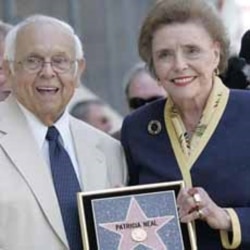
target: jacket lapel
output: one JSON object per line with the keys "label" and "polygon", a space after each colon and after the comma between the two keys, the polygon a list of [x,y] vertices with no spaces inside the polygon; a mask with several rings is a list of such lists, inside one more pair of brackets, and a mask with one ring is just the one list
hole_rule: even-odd
{"label": "jacket lapel", "polygon": [[67,247],[67,242],[62,221],[59,207],[54,189],[54,187],[49,169],[45,161],[42,156],[34,138],[30,134],[27,122],[16,102],[10,97],[7,104],[6,102],[6,111],[5,118],[0,121],[0,129],[3,134],[0,139],[0,143],[13,163],[17,170],[22,175],[41,208],[54,230]]}
{"label": "jacket lapel", "polygon": [[77,120],[71,117],[71,130],[74,140],[75,144],[75,148],[81,176],[84,191],[89,191],[103,189],[108,187],[107,167],[105,161],[105,156],[101,150],[101,143],[97,133],[93,131],[94,129],[84,123]]}

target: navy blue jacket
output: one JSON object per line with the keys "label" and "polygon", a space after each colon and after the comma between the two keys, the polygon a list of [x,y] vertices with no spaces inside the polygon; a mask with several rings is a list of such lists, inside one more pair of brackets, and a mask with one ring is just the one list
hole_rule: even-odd
{"label": "navy blue jacket", "polygon": [[[214,133],[210,139],[202,153],[192,167],[191,172],[193,186],[201,187],[205,189],[213,200],[221,207],[229,207],[234,208],[237,213],[240,220],[242,235],[242,243],[240,247],[241,250],[250,250],[250,133],[250,92],[246,91],[232,90],[224,113]],[[121,140],[125,150],[129,171],[129,181],[130,185],[155,183],[160,182],[180,180],[182,177],[170,141],[165,125],[163,112],[164,110],[165,100],[158,100],[134,112],[125,119],[122,129]],[[219,250],[223,249],[220,241],[219,232],[210,228],[205,222],[197,221],[196,225],[197,229],[198,247],[199,250]],[[157,120],[162,124],[162,129],[159,134],[153,135],[148,132],[148,123],[153,120]]]}

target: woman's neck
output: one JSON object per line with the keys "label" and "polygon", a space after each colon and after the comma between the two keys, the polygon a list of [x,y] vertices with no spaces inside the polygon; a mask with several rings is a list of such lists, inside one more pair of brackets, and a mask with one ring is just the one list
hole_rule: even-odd
{"label": "woman's neck", "polygon": [[208,98],[204,99],[205,98],[193,98],[195,99],[187,100],[183,100],[175,102],[175,105],[181,117],[186,129],[188,134],[191,136],[195,130],[200,120],[204,109]]}
{"label": "woman's neck", "polygon": [[187,132],[188,132],[189,136],[190,137],[191,137],[197,126],[201,118],[203,111],[205,108],[208,99],[211,93],[213,86],[213,80],[211,80],[212,84],[207,84],[199,94],[194,97],[190,98],[174,98],[172,99],[181,117]]}

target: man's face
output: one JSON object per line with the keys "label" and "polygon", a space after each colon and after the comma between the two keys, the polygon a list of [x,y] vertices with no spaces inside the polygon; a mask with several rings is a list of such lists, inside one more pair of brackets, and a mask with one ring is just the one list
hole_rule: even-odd
{"label": "man's face", "polygon": [[2,101],[10,94],[10,90],[9,86],[7,86],[6,78],[3,69],[3,62],[4,46],[4,37],[1,37],[0,35],[0,101]]}
{"label": "man's face", "polygon": [[[55,24],[40,23],[38,24],[31,24],[21,29],[17,36],[14,70],[11,75],[12,90],[18,101],[35,115],[46,125],[51,125],[60,117],[73,94],[78,81],[84,68],[84,60],[76,62],[75,47],[74,41],[72,35],[68,33],[61,27]],[[55,62],[66,59],[72,61],[72,67],[65,72],[61,73],[56,72],[50,63],[52,59]],[[45,62],[40,70],[36,72],[27,69],[26,65],[32,63],[37,60],[41,60]]]}
{"label": "man's face", "polygon": [[129,105],[131,110],[135,109],[148,103],[159,98],[166,97],[167,95],[166,91],[160,86],[157,83],[149,74],[145,72],[142,72],[137,74],[131,82],[131,83],[128,90],[128,97]]}

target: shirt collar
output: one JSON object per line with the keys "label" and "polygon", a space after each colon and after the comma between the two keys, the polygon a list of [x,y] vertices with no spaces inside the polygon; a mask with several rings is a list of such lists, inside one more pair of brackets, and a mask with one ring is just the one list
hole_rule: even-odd
{"label": "shirt collar", "polygon": [[[21,109],[28,123],[30,129],[40,149],[42,148],[47,133],[48,127],[41,122],[36,116],[21,104],[21,103],[17,102]],[[63,113],[63,115],[52,125],[56,127],[60,134],[60,138],[64,146],[66,146],[71,137],[69,122],[69,114],[67,110]]]}

